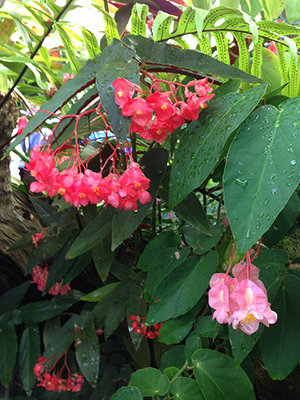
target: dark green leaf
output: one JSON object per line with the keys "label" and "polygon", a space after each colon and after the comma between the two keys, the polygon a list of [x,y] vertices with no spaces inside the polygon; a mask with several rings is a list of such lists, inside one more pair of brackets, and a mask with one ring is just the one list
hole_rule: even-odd
{"label": "dark green leaf", "polygon": [[191,193],[184,199],[173,209],[178,216],[191,225],[200,231],[208,235],[212,234],[212,228],[209,222],[206,214],[203,208],[201,203],[197,197],[194,193]]}
{"label": "dark green leaf", "polygon": [[115,40],[112,45],[110,54],[103,64],[100,65],[98,75],[97,73],[96,85],[101,99],[101,103],[108,116],[112,128],[117,138],[124,141],[129,133],[129,126],[131,122],[130,118],[123,116],[120,108],[115,102],[115,90],[112,85],[117,78],[123,78],[139,85],[139,67],[137,62],[132,58],[133,54],[130,49],[120,45],[120,42]]}
{"label": "dark green leaf", "polygon": [[293,193],[293,194],[284,208],[278,216],[270,228],[263,236],[263,242],[267,247],[272,247],[280,241],[288,232],[294,224],[297,218],[299,210],[299,197],[297,193]]}
{"label": "dark green leaf", "polygon": [[59,239],[55,236],[56,237],[52,237],[48,238],[42,242],[40,242],[38,247],[31,255],[27,264],[26,269],[26,273],[29,273],[34,267],[38,265],[42,262],[47,260],[47,259],[55,254],[60,250],[61,246]]}
{"label": "dark green leaf", "polygon": [[[147,203],[144,205],[138,204],[138,209],[137,213],[132,210],[127,211],[121,210],[116,210],[113,220],[112,250],[116,249],[139,225],[147,214],[152,203]],[[144,174],[150,181],[150,187],[148,191],[151,195],[153,201],[155,201],[156,193],[164,172],[168,158],[168,152],[162,148],[153,148],[142,157],[140,164]]]}
{"label": "dark green leaf", "polygon": [[111,400],[143,400],[143,398],[138,389],[133,387],[121,387],[111,398]]}
{"label": "dark green leaf", "polygon": [[284,265],[288,262],[289,258],[289,255],[287,251],[282,249],[261,249],[257,258],[255,258],[254,264],[258,267],[260,268],[263,264],[278,263]]}
{"label": "dark green leaf", "polygon": [[24,305],[20,309],[20,313],[19,318],[24,322],[41,322],[54,317],[60,314],[69,308],[79,300],[71,298],[67,296],[55,298],[50,301],[44,301],[36,302]]}
{"label": "dark green leaf", "polygon": [[137,285],[132,285],[130,292],[130,298],[127,310],[127,321],[131,339],[135,349],[137,351],[143,339],[142,335],[135,333],[131,326],[133,322],[128,318],[133,315],[136,316],[145,317],[147,313],[147,306],[143,296],[143,289]]}
{"label": "dark green leaf", "polygon": [[87,252],[76,258],[74,263],[72,264],[72,268],[68,271],[64,278],[64,282],[66,282],[66,283],[71,281],[81,273],[88,265],[91,261],[92,260],[92,256],[91,252]]}
{"label": "dark green leaf", "polygon": [[192,357],[194,366],[194,373],[198,384],[205,399],[226,400],[230,399],[241,400],[249,399],[250,400],[255,400],[255,395],[251,384],[245,372],[239,367],[237,367],[232,359],[226,355],[212,350],[202,350],[204,349],[195,351]]}
{"label": "dark green leaf", "polygon": [[76,329],[75,340],[75,352],[77,361],[80,369],[82,373],[87,380],[91,385],[95,387],[97,382],[99,371],[100,353],[99,344],[99,340],[97,336],[94,324],[93,313],[87,312],[79,316],[79,322],[78,327],[81,329]]}
{"label": "dark green leaf", "polygon": [[[217,321],[216,319],[212,321],[212,316],[206,316],[201,318],[200,318],[196,324],[195,325],[195,331],[197,331],[200,335],[202,337],[215,339],[219,335],[220,329],[221,331],[224,326],[227,331],[227,326],[225,325],[220,325]],[[222,335],[220,335],[221,338],[225,337]]]}
{"label": "dark green leaf", "polygon": [[210,77],[214,75],[230,79],[240,79],[243,81],[258,82],[262,82],[260,79],[245,73],[240,70],[218,61],[207,55],[196,50],[186,50],[164,43],[157,43],[150,39],[138,36],[127,34],[123,39],[124,44],[130,47],[135,53],[138,60],[143,63],[148,64],[148,69],[159,71],[159,67],[164,71],[168,66],[170,71],[195,76],[208,76]]}
{"label": "dark green leaf", "polygon": [[108,235],[111,230],[112,216],[113,212],[112,207],[109,206],[107,209],[102,209],[96,218],[89,223],[80,234],[76,239],[67,254],[66,258],[74,258],[84,253],[92,248],[99,243],[102,239]]}
{"label": "dark green leaf", "polygon": [[261,323],[259,328],[254,334],[248,335],[242,331],[234,330],[230,325],[229,330],[229,339],[234,360],[237,365],[240,365],[242,361],[246,358],[258,340],[262,333],[264,325]]}
{"label": "dark green leaf", "polygon": [[300,307],[299,303],[300,283],[300,279],[293,275],[289,275],[282,278],[282,284],[272,304],[272,308],[278,315],[278,321],[273,325],[265,329],[260,339],[259,345],[264,362],[270,376],[274,379],[283,379],[292,372],[300,360],[300,343],[298,339],[298,333],[300,329]]}
{"label": "dark green leaf", "polygon": [[108,294],[121,283],[119,282],[115,282],[117,283],[111,283],[103,286],[88,294],[87,294],[81,298],[81,300],[91,302],[99,302]]}
{"label": "dark green leaf", "polygon": [[185,346],[183,345],[178,345],[173,347],[169,350],[164,353],[161,359],[161,370],[164,370],[165,368],[172,367],[177,367],[179,370],[184,365],[186,361],[185,350]]}
{"label": "dark green leaf", "polygon": [[219,241],[221,237],[221,233],[219,227],[216,225],[212,227],[212,234],[213,235],[209,236],[198,230],[191,227],[185,226],[183,230],[184,236],[188,244],[192,246],[195,254],[201,255],[206,253],[216,245]]}
{"label": "dark green leaf", "polygon": [[54,225],[58,224],[60,216],[60,214],[56,211],[54,209],[51,205],[45,202],[34,197],[30,197],[31,201],[35,209],[38,214],[46,223],[50,225]]}
{"label": "dark green leaf", "polygon": [[192,364],[191,358],[193,353],[197,350],[202,348],[202,344],[200,334],[196,331],[192,331],[188,336],[186,339],[185,344],[185,353],[186,359],[188,362],[189,366],[193,365]]}
{"label": "dark green leaf", "polygon": [[19,350],[19,371],[23,387],[29,396],[35,385],[36,381],[36,377],[33,372],[33,369],[38,360],[40,356],[40,343],[39,328],[37,324],[33,324],[25,327],[21,338]]}
{"label": "dark green leaf", "polygon": [[48,348],[45,351],[44,356],[48,358],[54,358],[62,355],[71,345],[75,338],[75,330],[79,325],[79,315],[73,315],[65,324],[52,335]]}
{"label": "dark green leaf", "polygon": [[156,369],[152,368],[144,368],[146,369],[141,369],[133,373],[130,380],[129,385],[138,388],[142,396],[146,397],[158,395],[160,396],[164,395],[168,392],[169,386],[169,381],[167,377],[160,371]]}
{"label": "dark green leaf", "polygon": [[236,237],[237,249],[244,254],[270,227],[279,213],[285,206],[298,184],[300,173],[300,143],[296,138],[300,130],[299,115],[300,98],[294,98],[279,104],[279,110],[273,106],[264,106],[255,111],[238,130],[236,139],[232,144],[226,165],[224,176],[224,197],[227,214],[233,233]]}
{"label": "dark green leaf", "polygon": [[190,378],[180,377],[179,377],[174,380],[171,383],[170,389],[172,394],[174,395],[176,399],[181,400],[204,400],[204,398],[202,394],[196,381]]}
{"label": "dark green leaf", "polygon": [[92,250],[93,254],[93,259],[95,266],[96,269],[102,281],[105,281],[109,272],[112,262],[114,258],[114,253],[111,249],[111,233],[105,237],[95,246],[94,246]]}
{"label": "dark green leaf", "polygon": [[181,141],[173,162],[170,179],[170,204],[176,205],[194,189],[200,186],[211,172],[218,162],[222,149],[231,133],[240,125],[257,105],[263,96],[266,89],[266,85],[259,85],[241,94],[237,93],[231,93],[224,96],[211,103],[206,109],[201,112],[198,120],[191,123],[188,127]]}
{"label": "dark green leaf", "polygon": [[105,335],[106,338],[112,334],[116,330],[120,323],[123,319],[125,317],[130,298],[130,292],[131,288],[135,281],[130,280],[126,286],[122,288],[118,295],[113,301],[110,306],[107,313],[104,329]]}
{"label": "dark green leaf", "polygon": [[129,338],[123,337],[123,341],[126,347],[127,352],[129,353],[134,361],[140,368],[144,368],[149,366],[151,362],[151,357],[148,342],[146,338],[143,338],[138,349],[139,350],[135,350],[134,344],[132,342]]}
{"label": "dark green leaf", "polygon": [[216,269],[218,259],[216,251],[211,251],[199,259],[198,257],[190,257],[180,264],[165,277],[158,286],[153,299],[150,305],[146,322],[151,325],[155,323],[179,316],[189,311],[198,301],[203,294],[207,287],[210,279]]}
{"label": "dark green leaf", "polygon": [[185,338],[192,328],[195,320],[195,316],[190,313],[183,315],[176,318],[168,320],[169,321],[164,322],[160,330],[158,340],[163,343],[168,344],[175,344],[181,342]]}
{"label": "dark green leaf", "polygon": [[2,295],[0,297],[0,314],[12,311],[18,308],[24,297],[30,285],[30,284],[29,280],[16,287],[12,289],[11,289]]}
{"label": "dark green leaf", "polygon": [[3,386],[6,387],[8,386],[12,377],[15,363],[16,359],[18,343],[17,345],[17,337],[14,326],[9,313],[0,316],[0,382],[2,382]]}

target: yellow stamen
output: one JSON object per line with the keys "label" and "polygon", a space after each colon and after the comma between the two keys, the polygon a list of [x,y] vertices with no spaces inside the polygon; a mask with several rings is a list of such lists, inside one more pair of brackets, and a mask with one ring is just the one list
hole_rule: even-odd
{"label": "yellow stamen", "polygon": [[117,93],[119,97],[122,97],[123,96],[123,92],[122,91],[118,91]]}
{"label": "yellow stamen", "polygon": [[164,110],[168,108],[167,107],[166,105],[162,105],[161,108],[162,109]]}
{"label": "yellow stamen", "polygon": [[82,199],[87,197],[86,194],[82,193],[81,193],[77,196]]}
{"label": "yellow stamen", "polygon": [[250,320],[252,324],[253,324],[256,319],[254,316],[249,313],[248,313],[246,318],[244,318],[241,322],[247,321],[246,322],[247,326],[248,325]]}
{"label": "yellow stamen", "polygon": [[66,192],[66,189],[64,188],[59,188],[58,193],[62,195]]}
{"label": "yellow stamen", "polygon": [[143,113],[142,112],[141,110],[137,110],[136,113],[137,114],[139,115]]}
{"label": "yellow stamen", "polygon": [[157,135],[161,135],[162,133],[162,131],[160,130],[158,130],[156,131]]}
{"label": "yellow stamen", "polygon": [[134,185],[135,188],[137,188],[141,186],[140,182],[136,182]]}

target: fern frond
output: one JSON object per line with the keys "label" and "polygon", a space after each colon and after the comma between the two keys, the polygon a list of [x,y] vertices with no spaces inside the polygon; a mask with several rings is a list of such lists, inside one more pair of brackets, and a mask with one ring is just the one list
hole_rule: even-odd
{"label": "fern frond", "polygon": [[131,19],[131,33],[137,35],[146,36],[146,18],[148,14],[149,8],[147,5],[143,4],[137,4],[139,3],[135,4],[132,10]]}
{"label": "fern frond", "polygon": [[257,77],[260,77],[261,75],[262,55],[262,50],[263,42],[264,42],[263,38],[259,37],[258,41],[256,45],[254,45],[253,55],[251,71],[251,74]]}

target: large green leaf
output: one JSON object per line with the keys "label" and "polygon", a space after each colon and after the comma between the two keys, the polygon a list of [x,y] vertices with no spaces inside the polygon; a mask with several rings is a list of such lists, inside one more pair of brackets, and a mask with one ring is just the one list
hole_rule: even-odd
{"label": "large green leaf", "polygon": [[102,209],[96,218],[89,223],[75,240],[67,254],[66,258],[74,258],[84,253],[92,248],[100,242],[104,238],[108,235],[111,229],[113,210],[110,205],[107,209]]}
{"label": "large green leaf", "polygon": [[200,255],[204,254],[214,247],[219,241],[221,237],[221,233],[220,228],[215,224],[212,228],[212,234],[209,236],[189,226],[185,226],[183,230],[184,236],[187,243],[193,247],[193,253]]}
{"label": "large green leaf", "polygon": [[9,313],[0,316],[0,382],[2,382],[3,386],[6,387],[8,386],[13,374],[13,371],[16,359],[17,351],[17,337],[14,326]]}
{"label": "large green leaf", "polygon": [[144,368],[146,369],[141,369],[133,373],[130,380],[129,385],[130,386],[138,388],[141,393],[143,397],[146,397],[158,395],[161,396],[166,394],[169,388],[169,381],[167,377],[160,371],[154,368]]}
{"label": "large green leaf", "polygon": [[195,316],[191,313],[187,313],[189,314],[182,315],[174,319],[171,319],[163,323],[159,333],[159,336],[158,340],[163,343],[168,344],[175,344],[181,342],[185,338],[192,328],[193,324],[195,320]]}
{"label": "large green leaf", "polygon": [[24,297],[30,285],[30,281],[27,281],[6,292],[0,296],[0,314],[12,311],[17,308],[18,308]]}
{"label": "large green leaf", "polygon": [[40,356],[40,345],[39,328],[37,324],[27,325],[23,332],[20,343],[19,354],[19,370],[22,383],[23,387],[29,396],[36,382],[36,377],[33,372],[33,369],[37,361]]}
{"label": "large green leaf", "polygon": [[240,79],[243,81],[258,82],[262,82],[261,80],[248,74],[247,74],[240,70],[218,61],[207,55],[196,50],[184,50],[178,47],[173,46],[166,43],[158,43],[144,37],[127,34],[123,39],[123,43],[131,48],[134,52],[138,61],[146,64],[145,67],[149,70],[157,71],[161,70],[180,73],[196,77],[199,76],[210,76],[214,75],[230,79]]}
{"label": "large green leaf", "polygon": [[280,104],[279,110],[273,106],[264,106],[254,112],[239,129],[231,147],[224,174],[224,197],[227,214],[233,233],[236,238],[237,249],[244,254],[270,227],[279,213],[287,203],[298,184],[300,175],[300,142],[298,137],[300,133],[299,114],[300,98],[294,98]]}
{"label": "large green leaf", "polygon": [[84,376],[91,385],[95,387],[97,382],[99,372],[100,352],[99,346],[99,342],[94,325],[94,320],[92,312],[87,312],[79,316],[79,323],[77,328],[76,326],[75,341],[75,352],[77,361],[80,369]]}
{"label": "large green leaf", "polygon": [[102,281],[105,281],[109,272],[112,262],[114,258],[114,253],[111,249],[111,233],[110,233],[100,241],[97,245],[93,247],[92,251],[93,255],[93,259],[95,267]]}
{"label": "large green leaf", "polygon": [[230,135],[245,119],[257,105],[266,90],[266,85],[260,85],[241,94],[237,93],[231,93],[224,96],[211,103],[200,115],[198,120],[190,124],[185,133],[181,141],[173,162],[170,179],[170,202],[173,206],[177,204],[193,190],[201,185],[219,161],[221,151],[227,139]]}
{"label": "large green leaf", "polygon": [[158,286],[150,306],[146,322],[151,324],[159,322],[182,315],[189,311],[198,301],[206,289],[209,281],[216,269],[218,259],[216,251],[211,251],[199,259],[198,257],[190,257],[180,264],[163,279]]}
{"label": "large green leaf", "polygon": [[111,400],[143,400],[143,398],[138,389],[133,387],[121,387],[111,398]]}
{"label": "large green leaf", "polygon": [[196,381],[190,378],[183,377],[179,377],[174,380],[171,383],[170,389],[172,394],[174,395],[176,399],[181,400],[204,400],[204,398],[202,394]]}
{"label": "large green leaf", "polygon": [[205,399],[208,400],[226,400],[230,399],[241,400],[255,400],[255,395],[249,379],[244,371],[235,365],[234,361],[227,355],[211,350],[202,350],[202,349],[195,352],[192,357],[193,363],[195,367],[194,372],[197,382]]}
{"label": "large green leaf", "polygon": [[[144,205],[138,204],[138,211],[136,212],[132,210],[127,211],[121,210],[116,210],[113,219],[112,250],[116,249],[139,225],[146,216],[151,205],[151,203],[147,203]],[[148,190],[152,198],[152,202],[155,201],[156,193],[164,172],[168,159],[168,151],[162,148],[153,148],[142,157],[140,164],[144,174],[150,181],[150,187]]]}
{"label": "large green leaf", "polygon": [[106,60],[107,61],[100,66],[96,79],[96,84],[100,97],[102,106],[106,112],[108,116],[110,124],[117,138],[124,141],[129,132],[129,126],[131,122],[131,119],[122,115],[120,107],[115,102],[115,90],[112,85],[117,78],[124,78],[139,85],[139,67],[137,62],[132,59],[133,53],[128,47],[116,47],[118,42],[117,41],[113,43],[115,46]]}
{"label": "large green leaf", "polygon": [[286,0],[286,6],[285,11],[286,9],[286,15],[289,22],[290,23],[291,23],[299,19],[300,17],[300,5],[298,1],[296,0]]}
{"label": "large green leaf", "polygon": [[298,339],[298,333],[300,330],[300,307],[299,303],[300,283],[300,279],[293,275],[289,275],[282,278],[282,284],[272,304],[272,308],[278,315],[278,321],[268,329],[265,329],[259,343],[265,366],[273,379],[284,379],[296,366],[300,361],[300,343]]}

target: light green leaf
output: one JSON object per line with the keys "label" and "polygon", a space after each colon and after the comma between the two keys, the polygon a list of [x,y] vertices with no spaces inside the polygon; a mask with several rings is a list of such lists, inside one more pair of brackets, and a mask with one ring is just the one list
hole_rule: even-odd
{"label": "light green leaf", "polygon": [[133,387],[121,387],[111,398],[111,400],[143,400],[143,398],[138,389]]}
{"label": "light green leaf", "polygon": [[80,62],[79,62],[76,54],[75,53],[74,48],[70,39],[67,33],[63,27],[58,23],[56,23],[55,26],[60,36],[66,51],[67,57],[71,65],[72,69],[75,75],[76,74],[78,73],[82,66]]}
{"label": "light green leaf", "polygon": [[190,378],[183,377],[179,377],[174,380],[171,383],[170,389],[172,394],[174,395],[176,399],[181,400],[200,400],[205,399],[202,394],[196,381]]}
{"label": "light green leaf", "polygon": [[233,233],[236,237],[237,249],[244,254],[270,227],[279,213],[285,206],[298,184],[300,175],[300,144],[296,137],[300,133],[299,112],[300,98],[294,98],[281,103],[278,110],[273,106],[264,106],[253,113],[240,128],[230,150],[224,173],[224,197],[227,214]]}
{"label": "light green leaf", "polygon": [[287,18],[290,24],[291,23],[292,23],[300,18],[300,5],[299,1],[295,0],[286,0],[285,2],[286,4],[285,9]]}
{"label": "light green leaf", "polygon": [[241,400],[255,400],[255,396],[254,391],[249,379],[244,371],[235,365],[234,361],[227,355],[211,350],[197,350],[192,357],[193,363],[195,367],[194,372],[197,382],[205,399],[226,400],[230,399]]}
{"label": "light green leaf", "polygon": [[130,386],[138,388],[142,396],[145,397],[153,396],[157,395],[161,396],[165,395],[168,391],[169,387],[169,381],[167,377],[158,370],[154,368],[144,368],[146,369],[141,369],[133,373],[130,380],[129,385]]}

